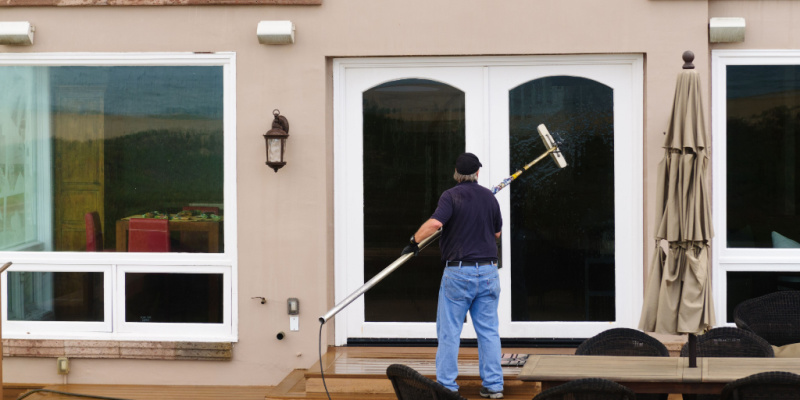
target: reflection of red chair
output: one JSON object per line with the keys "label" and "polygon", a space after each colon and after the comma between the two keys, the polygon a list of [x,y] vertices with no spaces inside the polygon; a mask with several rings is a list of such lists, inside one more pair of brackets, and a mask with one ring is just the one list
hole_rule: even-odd
{"label": "reflection of red chair", "polygon": [[90,252],[114,251],[112,250],[104,250],[103,236],[99,213],[96,211],[85,213],[86,239],[86,251]]}
{"label": "reflection of red chair", "polygon": [[164,219],[136,218],[131,218],[129,222],[128,237],[128,252],[170,252],[170,246],[168,220]]}

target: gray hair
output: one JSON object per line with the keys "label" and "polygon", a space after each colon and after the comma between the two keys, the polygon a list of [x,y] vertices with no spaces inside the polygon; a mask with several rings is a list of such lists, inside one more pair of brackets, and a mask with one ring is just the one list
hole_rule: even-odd
{"label": "gray hair", "polygon": [[477,171],[474,173],[469,175],[465,175],[461,174],[457,171],[455,171],[453,177],[458,183],[467,182],[477,182],[478,178],[478,174]]}

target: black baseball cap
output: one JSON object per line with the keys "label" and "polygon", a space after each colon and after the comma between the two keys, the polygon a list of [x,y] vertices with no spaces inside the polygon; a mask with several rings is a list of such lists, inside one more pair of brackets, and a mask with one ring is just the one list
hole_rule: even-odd
{"label": "black baseball cap", "polygon": [[456,162],[456,170],[459,174],[464,175],[470,175],[476,173],[482,165],[479,160],[478,157],[471,153],[467,152],[458,156]]}

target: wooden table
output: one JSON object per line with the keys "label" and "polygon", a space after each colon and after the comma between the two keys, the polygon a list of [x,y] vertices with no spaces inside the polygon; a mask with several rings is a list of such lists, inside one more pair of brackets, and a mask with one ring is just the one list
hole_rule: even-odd
{"label": "wooden table", "polygon": [[760,372],[775,371],[785,371],[800,374],[800,360],[789,358],[697,358],[697,368],[688,368],[688,358],[678,357],[642,357],[551,355],[531,355],[519,375],[519,379],[525,381],[538,381],[542,383],[542,390],[573,380],[592,377],[608,379],[619,383],[638,393],[682,393],[719,394],[724,386],[728,382]]}
{"label": "wooden table", "polygon": [[[168,225],[170,231],[189,232],[206,232],[208,235],[208,253],[219,253],[219,245],[220,231],[223,220],[216,221],[210,220],[190,220],[170,219]],[[127,252],[127,244],[129,221],[130,218],[124,218],[116,221],[116,252]]]}

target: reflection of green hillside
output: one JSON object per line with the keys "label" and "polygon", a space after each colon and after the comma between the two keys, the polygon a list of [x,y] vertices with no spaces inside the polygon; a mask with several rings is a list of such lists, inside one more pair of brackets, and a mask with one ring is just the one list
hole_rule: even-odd
{"label": "reflection of green hillside", "polygon": [[113,227],[117,219],[134,214],[153,210],[176,212],[189,203],[223,203],[223,133],[171,130],[161,130],[144,131],[106,140],[105,145],[105,220],[106,246],[113,247],[115,233]]}

